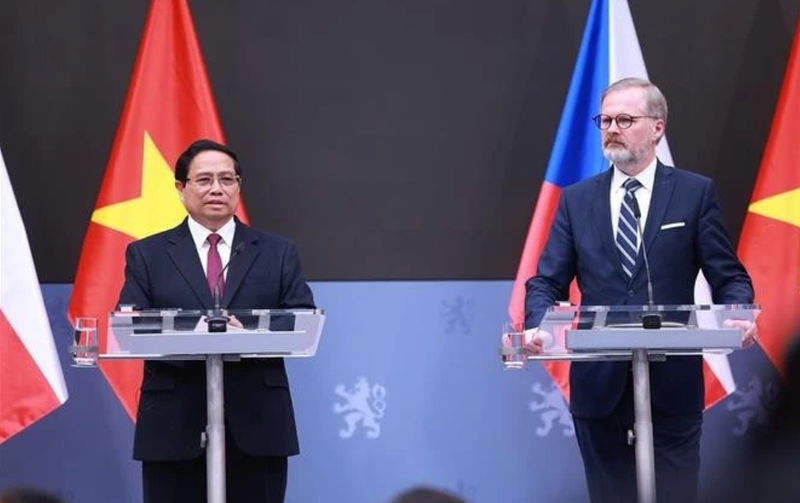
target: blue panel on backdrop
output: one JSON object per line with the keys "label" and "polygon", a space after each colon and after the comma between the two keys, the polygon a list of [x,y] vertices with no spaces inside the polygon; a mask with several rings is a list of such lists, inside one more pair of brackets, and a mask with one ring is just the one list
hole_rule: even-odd
{"label": "blue panel on backdrop", "polygon": [[401,489],[423,482],[456,490],[475,503],[583,500],[584,491],[578,454],[564,402],[541,367],[535,365],[527,372],[503,371],[498,352],[502,323],[506,318],[510,281],[478,282],[321,283],[314,286],[317,303],[326,309],[328,318],[317,358],[313,360],[291,362],[290,371],[300,432],[302,455],[291,462],[289,500],[295,502],[384,502]]}
{"label": "blue panel on backdrop", "polygon": [[[533,365],[525,372],[503,371],[497,353],[501,323],[505,320],[511,281],[465,282],[330,282],[312,284],[318,305],[329,314],[316,358],[288,361],[300,437],[301,455],[291,459],[287,503],[383,503],[400,490],[421,483],[449,488],[474,503],[521,503],[586,500],[582,468],[567,407],[541,366]],[[132,503],[141,501],[139,464],[130,459],[133,427],[98,370],[72,369],[63,350],[62,357],[70,398],[64,406],[0,446],[0,488],[15,485],[34,485],[54,491],[69,501],[84,503]],[[706,415],[703,443],[703,483],[706,494],[725,481],[724,461],[761,428],[773,405],[777,377],[759,350],[734,354],[733,365],[740,391]],[[65,315],[70,286],[46,285],[42,289],[58,347],[65,349],[72,334]]]}

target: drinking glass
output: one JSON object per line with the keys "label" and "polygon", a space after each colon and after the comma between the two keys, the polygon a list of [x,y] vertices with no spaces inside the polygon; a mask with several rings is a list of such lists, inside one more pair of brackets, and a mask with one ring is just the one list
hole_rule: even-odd
{"label": "drinking glass", "polygon": [[77,317],[75,323],[74,342],[69,348],[72,359],[72,366],[81,368],[97,366],[98,350],[97,325],[97,319],[92,317]]}

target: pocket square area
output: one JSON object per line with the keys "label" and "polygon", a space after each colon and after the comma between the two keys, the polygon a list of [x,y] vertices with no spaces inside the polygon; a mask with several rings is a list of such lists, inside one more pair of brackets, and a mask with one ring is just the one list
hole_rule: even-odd
{"label": "pocket square area", "polygon": [[675,222],[671,223],[665,224],[660,227],[660,230],[664,230],[676,228],[683,227],[685,226],[685,222]]}

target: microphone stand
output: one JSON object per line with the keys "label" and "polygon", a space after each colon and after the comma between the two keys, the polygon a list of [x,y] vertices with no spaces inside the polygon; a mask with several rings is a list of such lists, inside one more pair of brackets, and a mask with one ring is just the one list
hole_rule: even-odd
{"label": "microphone stand", "polygon": [[[632,364],[634,403],[634,426],[633,431],[628,431],[628,445],[634,445],[635,451],[638,502],[654,503],[656,499],[655,456],[653,437],[653,430],[649,366],[649,357],[647,349],[637,349],[632,352]],[[646,274],[648,298],[648,310],[642,316],[642,325],[644,329],[659,329],[662,325],[662,317],[660,313],[654,312],[654,304],[652,283],[648,257],[642,231],[640,209],[635,194],[631,192],[632,208],[637,224],[637,232],[641,244]]]}
{"label": "microphone stand", "polygon": [[[641,225],[641,214],[637,199],[632,191],[631,193],[632,203],[632,208],[637,224],[637,231],[641,245],[646,274],[648,299],[648,308],[654,310],[653,290],[649,262]],[[642,317],[642,326],[646,329],[660,329],[662,325],[662,315],[657,312],[646,312]]]}
{"label": "microphone stand", "polygon": [[[220,306],[219,277],[215,283],[214,298],[215,303],[214,308],[211,313],[207,318],[207,322],[208,332],[227,332],[227,325],[230,318],[222,312]],[[222,277],[227,266],[221,272],[219,276]]]}
{"label": "microphone stand", "polygon": [[224,314],[220,306],[221,301],[220,288],[220,282],[222,281],[225,272],[230,265],[234,256],[238,254],[244,248],[244,243],[241,243],[235,247],[227,264],[222,269],[217,277],[215,282],[213,295],[214,299],[214,307],[207,319],[207,324],[208,332],[213,333],[226,332],[230,317]]}

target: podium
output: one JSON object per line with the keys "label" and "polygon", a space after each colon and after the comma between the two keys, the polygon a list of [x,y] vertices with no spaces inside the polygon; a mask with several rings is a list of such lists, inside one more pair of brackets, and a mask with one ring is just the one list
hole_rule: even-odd
{"label": "podium", "polygon": [[580,306],[558,305],[548,309],[539,326],[538,335],[543,341],[543,354],[534,355],[524,348],[524,333],[518,330],[511,334],[511,346],[500,349],[506,369],[523,369],[528,361],[545,360],[589,361],[632,360],[634,404],[634,431],[629,433],[629,442],[634,443],[635,450],[638,499],[640,503],[656,503],[655,459],[654,455],[650,389],[649,362],[675,357],[714,354],[726,354],[742,348],[742,332],[736,326],[736,320],[754,323],[761,309],[759,305],[671,305],[649,306]]}
{"label": "podium", "polygon": [[207,311],[175,310],[112,311],[108,321],[106,352],[98,357],[105,360],[126,359],[157,360],[206,360],[207,426],[201,442],[206,446],[207,492],[209,503],[224,503],[226,498],[223,369],[223,361],[237,361],[243,358],[268,358],[313,357],[316,353],[325,319],[324,311],[307,309],[299,310],[228,310],[221,313],[226,316],[234,316],[243,326],[239,327],[228,324],[226,332],[208,332]]}

